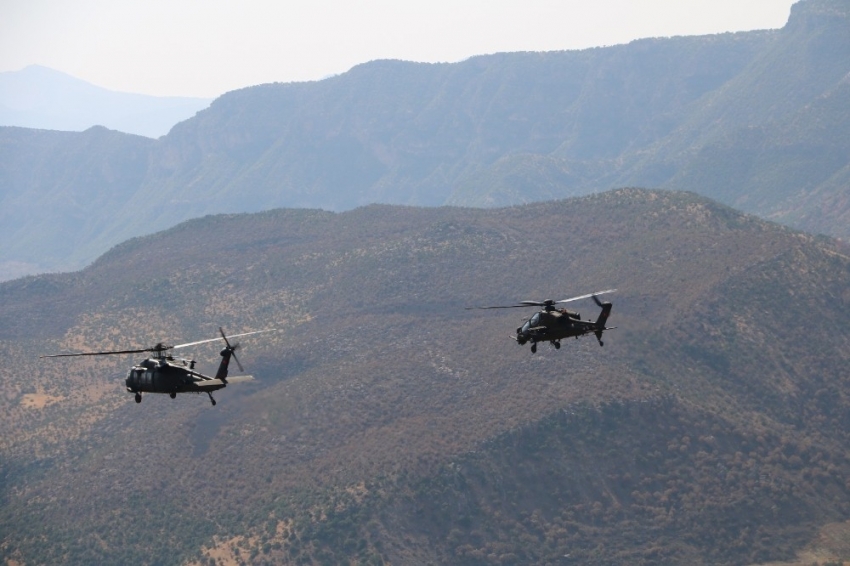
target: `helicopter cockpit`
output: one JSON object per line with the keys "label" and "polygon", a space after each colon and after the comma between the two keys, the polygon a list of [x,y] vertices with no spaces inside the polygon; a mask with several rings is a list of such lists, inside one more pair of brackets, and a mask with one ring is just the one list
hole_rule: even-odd
{"label": "helicopter cockpit", "polygon": [[537,327],[540,323],[541,313],[537,312],[528,319],[521,327],[517,329],[517,334],[527,335],[531,329]]}
{"label": "helicopter cockpit", "polygon": [[[130,369],[127,375],[126,382],[127,389],[130,391],[138,391],[145,385],[150,383],[151,379],[145,379],[146,372],[145,368],[135,366]],[[149,371],[147,372],[149,375],[153,373]]]}

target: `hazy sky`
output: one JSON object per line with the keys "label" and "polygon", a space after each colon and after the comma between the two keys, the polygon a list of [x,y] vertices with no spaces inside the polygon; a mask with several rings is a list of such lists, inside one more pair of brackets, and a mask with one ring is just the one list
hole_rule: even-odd
{"label": "hazy sky", "polygon": [[113,90],[148,94],[214,97],[230,90],[261,83],[314,80],[346,71],[358,63],[387,58],[429,62],[456,62],[478,54],[511,51],[550,51],[627,43],[638,38],[780,28],[786,23],[794,0],[452,0],[280,0],[0,0],[0,71],[15,71],[33,63],[46,66]]}

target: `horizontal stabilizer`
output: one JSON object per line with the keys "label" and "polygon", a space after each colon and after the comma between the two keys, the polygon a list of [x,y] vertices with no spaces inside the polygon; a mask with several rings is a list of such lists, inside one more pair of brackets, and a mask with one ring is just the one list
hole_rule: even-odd
{"label": "horizontal stabilizer", "polygon": [[226,379],[226,383],[219,379],[211,379],[194,383],[194,387],[202,390],[205,389],[210,389],[215,390],[226,386],[235,383],[253,380],[255,378],[251,375],[243,375],[241,376],[235,376]]}

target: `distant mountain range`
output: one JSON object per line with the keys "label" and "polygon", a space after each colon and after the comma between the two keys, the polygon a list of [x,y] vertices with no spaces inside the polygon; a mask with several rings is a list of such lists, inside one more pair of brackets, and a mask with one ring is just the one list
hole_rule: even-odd
{"label": "distant mountain range", "polygon": [[94,126],[100,126],[119,131],[154,138],[165,135],[177,123],[192,117],[197,112],[209,106],[212,99],[185,97],[159,97],[111,91],[94,85],[61,72],[33,64],[21,70],[0,73],[0,126],[14,126],[38,129],[70,131],[82,131]]}
{"label": "distant mountain range", "polygon": [[[10,564],[528,564],[754,564],[790,560],[808,543],[827,546],[818,530],[850,520],[850,258],[847,246],[760,220],[690,193],[625,189],[572,199],[496,209],[375,205],[341,213],[291,209],[194,219],[157,234],[124,242],[78,273],[40,275],[0,284],[0,560]],[[122,383],[129,366],[144,355],[38,359],[43,354],[137,348],[214,338],[221,324],[231,334],[272,327],[280,331],[241,339],[240,361],[257,381],[226,387],[213,408],[205,396],[147,395],[138,406]],[[612,287],[613,310],[603,349],[592,337],[530,352],[509,338],[529,309],[465,310],[467,306],[563,298]],[[217,365],[219,343],[181,350],[204,372]],[[600,312],[590,299],[571,304],[586,319]],[[850,559],[845,543],[833,562]]]}
{"label": "distant mountain range", "polygon": [[6,228],[6,243],[0,250],[0,279],[35,272],[78,268],[125,239],[157,231],[192,217],[225,212],[251,212],[280,207],[308,207],[340,211],[372,203],[493,207],[581,195],[616,187],[635,186],[690,190],[751,213],[812,232],[850,238],[850,6],[842,0],[800,0],[783,29],[705,36],[639,40],[627,45],[570,52],[510,53],[476,57],[456,64],[424,64],[378,60],[318,82],[262,85],[227,93],[156,141],[98,128],[75,133],[0,127],[0,224]]}

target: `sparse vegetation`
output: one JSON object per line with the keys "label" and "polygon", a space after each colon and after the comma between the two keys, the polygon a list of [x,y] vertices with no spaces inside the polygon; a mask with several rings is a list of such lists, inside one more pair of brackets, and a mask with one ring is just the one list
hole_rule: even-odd
{"label": "sparse vegetation", "polygon": [[[689,194],[627,189],[571,200],[492,210],[372,206],[341,214],[287,210],[203,218],[118,247],[83,272],[23,279],[0,285],[0,328],[2,423],[0,558],[28,563],[219,563],[226,557],[247,563],[548,563],[567,553],[585,563],[743,563],[792,558],[824,524],[850,518],[847,451],[850,396],[844,376],[850,354],[850,257],[840,243],[793,232]],[[37,360],[46,351],[133,346],[213,336],[219,323],[232,333],[274,325],[282,332],[245,340],[241,360],[258,381],[222,391],[216,408],[193,396],[149,396],[137,407],[119,381],[131,359]],[[515,313],[462,310],[467,305],[569,296],[616,285],[611,334],[602,350],[592,340],[572,341],[556,352],[543,346],[535,356],[509,342]],[[201,366],[216,363],[216,346],[206,344],[193,353]],[[29,402],[35,394],[62,400],[39,407]]]}

